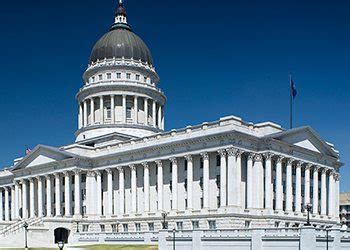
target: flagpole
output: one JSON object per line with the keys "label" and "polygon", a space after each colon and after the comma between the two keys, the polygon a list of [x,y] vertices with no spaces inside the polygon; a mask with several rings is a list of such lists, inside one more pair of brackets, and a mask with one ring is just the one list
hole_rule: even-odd
{"label": "flagpole", "polygon": [[290,73],[289,77],[290,75],[289,81],[290,79],[290,129],[292,129],[293,125],[293,104],[292,106],[293,102],[292,104],[293,100],[292,87],[292,77]]}

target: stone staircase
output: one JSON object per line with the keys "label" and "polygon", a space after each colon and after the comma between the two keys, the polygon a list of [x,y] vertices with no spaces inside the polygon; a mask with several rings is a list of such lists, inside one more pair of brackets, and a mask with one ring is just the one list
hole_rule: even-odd
{"label": "stone staircase", "polygon": [[12,224],[7,226],[7,227],[1,229],[0,232],[0,236],[5,236],[10,234],[14,234],[20,231],[24,230],[24,228],[23,226],[25,222],[27,223],[29,227],[41,226],[43,223],[42,217],[38,217],[40,218],[34,218],[24,219],[17,221]]}

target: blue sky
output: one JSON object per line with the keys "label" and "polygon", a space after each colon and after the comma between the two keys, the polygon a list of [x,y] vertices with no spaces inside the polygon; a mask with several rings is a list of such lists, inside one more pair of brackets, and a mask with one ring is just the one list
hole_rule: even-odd
{"label": "blue sky", "polygon": [[[269,120],[288,128],[289,106],[289,72],[292,72],[298,93],[295,103],[295,126],[311,125],[323,138],[335,145],[341,153],[341,160],[346,164],[342,169],[342,191],[350,189],[350,182],[345,181],[350,178],[349,164],[350,92],[349,76],[350,40],[350,17],[348,13],[350,3],[343,1],[223,1],[127,0],[126,4],[129,20],[135,33],[141,36],[151,49],[157,70],[161,77],[161,87],[168,97],[166,112],[166,129],[179,128],[217,119],[232,114],[255,123]],[[75,95],[83,83],[81,77],[86,67],[91,50],[97,39],[105,33],[113,22],[114,9],[112,0],[104,1],[81,0],[69,1],[18,1],[5,1],[0,11],[1,45],[2,50],[0,55],[1,91],[0,105],[2,109],[0,151],[0,166],[9,166],[14,158],[22,156],[27,145],[32,148],[39,143],[55,146],[65,145],[74,141],[74,135],[77,125],[77,105]]]}

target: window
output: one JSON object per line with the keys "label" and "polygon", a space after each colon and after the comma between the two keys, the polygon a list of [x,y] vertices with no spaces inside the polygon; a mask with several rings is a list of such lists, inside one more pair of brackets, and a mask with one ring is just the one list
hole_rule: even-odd
{"label": "window", "polygon": [[203,177],[200,177],[200,181],[199,184],[201,189],[203,189]]}
{"label": "window", "polygon": [[200,158],[200,167],[202,170],[203,166],[203,158]]}
{"label": "window", "polygon": [[75,200],[75,193],[73,189],[71,192],[72,202],[76,201]]}
{"label": "window", "polygon": [[209,229],[214,230],[216,229],[216,221],[214,220],[210,220],[208,221],[209,227]]}
{"label": "window", "polygon": [[83,233],[84,232],[88,232],[89,226],[90,225],[86,225],[86,224],[82,226]]}
{"label": "window", "polygon": [[139,223],[135,223],[135,228],[137,232],[140,232],[141,230],[141,224]]}
{"label": "window", "polygon": [[85,183],[86,181],[86,174],[82,174],[82,183]]}
{"label": "window", "polygon": [[128,224],[123,224],[123,230],[124,232],[128,232]]}
{"label": "window", "polygon": [[170,162],[170,173],[172,173],[172,162]]}
{"label": "window", "polygon": [[148,223],[149,232],[150,230],[151,232],[154,231],[154,223]]}
{"label": "window", "polygon": [[95,82],[95,78],[94,75],[91,79],[91,82]]}
{"label": "window", "polygon": [[275,221],[275,227],[278,228],[280,224],[280,222],[279,221]]}
{"label": "window", "polygon": [[100,81],[104,78],[103,77],[101,73],[98,77]]}
{"label": "window", "polygon": [[186,197],[185,202],[185,207],[187,210],[188,206],[188,201]]}
{"label": "window", "polygon": [[204,207],[203,198],[200,198],[201,208],[203,208]]}
{"label": "window", "polygon": [[285,225],[285,227],[290,227],[290,223],[288,222],[286,222]]}
{"label": "window", "polygon": [[136,81],[139,81],[140,79],[140,75],[137,74],[136,77]]}
{"label": "window", "polygon": [[117,232],[117,228],[115,224],[113,224],[111,225],[112,229],[112,233],[116,233]]}
{"label": "window", "polygon": [[100,230],[101,232],[105,232],[105,225],[101,224],[100,226]]}
{"label": "window", "polygon": [[117,80],[118,79],[122,78],[121,77],[121,73],[116,73]]}
{"label": "window", "polygon": [[147,77],[144,77],[144,81],[146,84],[147,80]]}
{"label": "window", "polygon": [[185,162],[185,166],[184,164],[185,171],[187,171],[188,163],[186,159]]}
{"label": "window", "polygon": [[184,186],[186,192],[187,190],[187,177],[184,181]]}
{"label": "window", "polygon": [[111,79],[111,73],[107,73],[107,79]]}
{"label": "window", "polygon": [[170,181],[169,184],[170,191],[172,191],[172,181]]}
{"label": "window", "polygon": [[126,116],[129,120],[130,119],[132,118],[132,114],[133,102],[131,100],[127,100],[126,107]]}
{"label": "window", "polygon": [[195,229],[199,229],[199,221],[192,221],[192,228]]}
{"label": "window", "polygon": [[183,230],[183,222],[176,222],[177,228],[177,230]]}
{"label": "window", "polygon": [[219,189],[220,189],[220,175],[217,175],[216,178],[216,184]]}
{"label": "window", "polygon": [[219,195],[217,198],[217,207],[220,207],[221,202],[219,201],[221,200]]}
{"label": "window", "polygon": [[217,155],[216,160],[216,164],[217,166],[221,166],[221,159],[220,155]]}
{"label": "window", "polygon": [[83,206],[82,209],[82,215],[85,215],[86,213],[86,206]]}
{"label": "window", "polygon": [[251,221],[245,221],[245,228],[249,228],[250,226]]}
{"label": "window", "polygon": [[82,189],[82,193],[81,191],[82,195],[82,199],[83,201],[86,200],[86,189]]}
{"label": "window", "polygon": [[131,79],[131,74],[129,73],[127,73],[126,76],[127,79]]}

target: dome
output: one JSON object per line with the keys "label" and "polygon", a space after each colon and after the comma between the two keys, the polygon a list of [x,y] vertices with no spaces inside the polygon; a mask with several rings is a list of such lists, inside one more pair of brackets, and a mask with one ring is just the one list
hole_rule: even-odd
{"label": "dome", "polygon": [[118,24],[112,26],[111,30],[102,37],[95,45],[90,56],[89,65],[99,60],[117,58],[121,58],[123,57],[127,59],[141,60],[143,62],[153,65],[153,60],[150,51],[147,46],[142,40],[141,38],[131,31],[130,27],[126,24]]}

